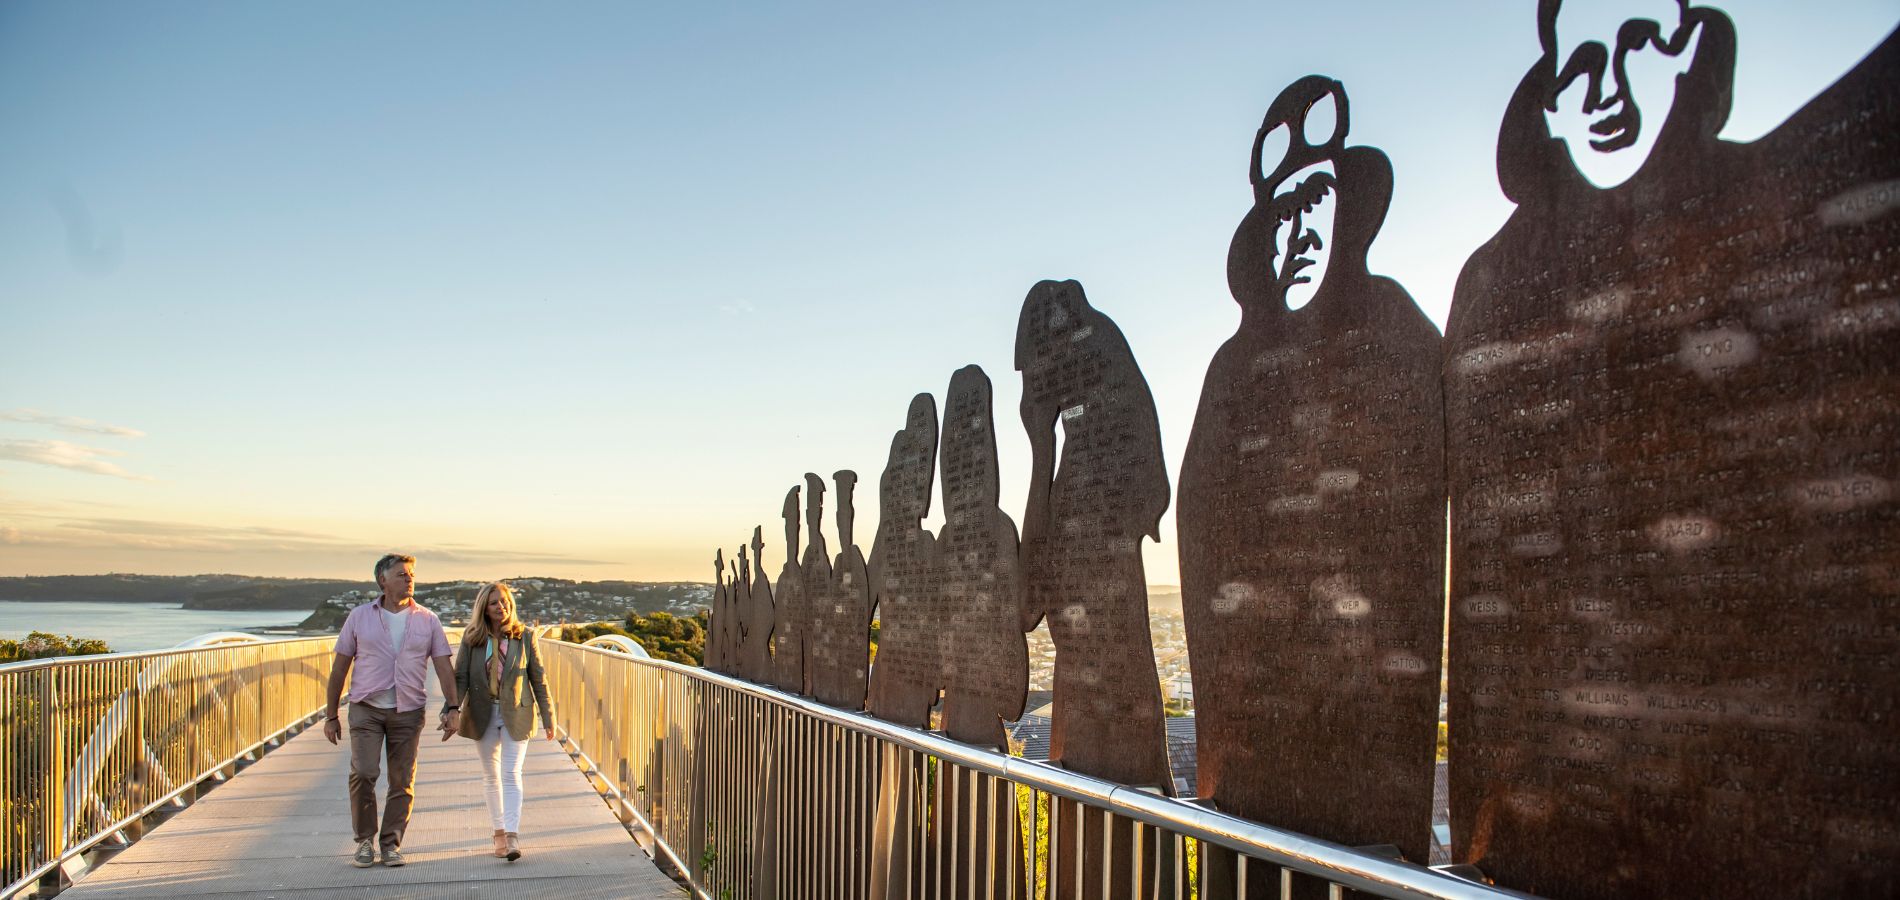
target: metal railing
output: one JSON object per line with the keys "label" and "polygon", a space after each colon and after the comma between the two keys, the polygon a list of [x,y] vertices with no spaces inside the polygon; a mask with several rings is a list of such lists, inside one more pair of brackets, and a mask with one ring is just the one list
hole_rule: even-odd
{"label": "metal railing", "polygon": [[322,710],[334,637],[222,644],[198,648],[49,659],[0,665],[0,864],[0,897],[12,895],[168,803],[190,801],[200,781],[232,775],[237,762]]}
{"label": "metal railing", "polygon": [[1349,888],[1388,898],[1522,898],[1527,896],[1402,860],[1376,849],[1354,849],[1221,814],[1210,809],[945,739],[690,666],[630,656],[596,647],[549,641],[542,644],[556,721],[594,784],[706,898],[832,898],[992,897],[1055,900],[1082,897],[1207,898],[1291,897],[1312,890],[1341,898]]}

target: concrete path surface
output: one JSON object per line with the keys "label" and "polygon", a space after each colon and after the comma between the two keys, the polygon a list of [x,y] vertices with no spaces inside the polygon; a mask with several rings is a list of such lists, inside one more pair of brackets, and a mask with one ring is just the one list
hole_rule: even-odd
{"label": "concrete path surface", "polygon": [[442,743],[439,732],[426,729],[418,761],[415,808],[404,841],[405,867],[356,869],[349,862],[354,849],[347,805],[348,740],[334,747],[312,726],[153,830],[59,896],[76,900],[176,897],[239,898],[482,898],[557,897],[563,900],[683,897],[682,889],[656,869],[557,743],[536,738],[524,766],[524,802],[521,829],[522,859],[513,863],[493,857],[490,825],[473,741],[458,737]]}

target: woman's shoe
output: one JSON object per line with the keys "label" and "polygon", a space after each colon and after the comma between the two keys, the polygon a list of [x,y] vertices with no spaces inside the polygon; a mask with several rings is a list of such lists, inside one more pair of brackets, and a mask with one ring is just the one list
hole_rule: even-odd
{"label": "woman's shoe", "polygon": [[493,834],[494,851],[493,855],[497,858],[506,858],[508,849],[508,845],[506,837],[506,832],[500,829],[496,829]]}
{"label": "woman's shoe", "polygon": [[520,858],[521,854],[518,844],[518,835],[512,831],[505,834],[506,849],[505,858],[511,862]]}

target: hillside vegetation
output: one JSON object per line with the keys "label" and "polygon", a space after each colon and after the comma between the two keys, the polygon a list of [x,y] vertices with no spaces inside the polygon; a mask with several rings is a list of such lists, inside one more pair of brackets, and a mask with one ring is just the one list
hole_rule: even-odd
{"label": "hillside vegetation", "polygon": [[619,622],[608,621],[569,626],[561,631],[563,640],[579,643],[604,635],[621,635],[635,640],[654,658],[698,666],[703,665],[705,637],[709,615],[703,612],[690,616],[676,616],[666,612],[655,612],[648,615],[632,613]]}

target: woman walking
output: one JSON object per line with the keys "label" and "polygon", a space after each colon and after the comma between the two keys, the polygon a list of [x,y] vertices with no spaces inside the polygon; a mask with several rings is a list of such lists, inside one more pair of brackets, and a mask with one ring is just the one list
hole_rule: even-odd
{"label": "woman walking", "polygon": [[494,855],[512,861],[520,857],[518,835],[522,795],[522,769],[527,741],[532,737],[534,707],[537,703],[543,736],[553,739],[551,708],[535,637],[518,619],[512,591],[504,582],[485,584],[476,595],[470,623],[465,630],[455,665],[456,685],[466,704],[458,734],[476,740],[483,771],[485,795],[494,831]]}

